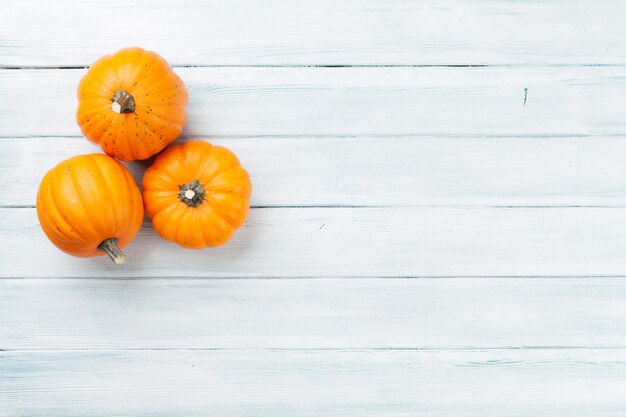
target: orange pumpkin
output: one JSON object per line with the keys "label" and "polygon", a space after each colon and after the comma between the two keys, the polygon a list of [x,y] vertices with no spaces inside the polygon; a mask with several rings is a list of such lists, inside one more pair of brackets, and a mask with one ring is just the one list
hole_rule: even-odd
{"label": "orange pumpkin", "polygon": [[244,224],[250,209],[251,183],[247,172],[242,168],[238,159],[230,150],[201,141],[190,141],[180,145],[170,147],[158,156],[151,167],[146,170],[143,180],[143,192],[144,206],[156,232],[166,240],[173,241],[186,248],[200,249],[209,246],[218,246],[227,242],[236,230]]}
{"label": "orange pumpkin", "polygon": [[138,48],[125,48],[112,55],[104,56],[94,63],[79,83],[77,96],[79,101],[76,119],[84,135],[91,141],[98,144],[107,154],[124,161],[129,161],[145,159],[159,152],[178,137],[182,130],[186,120],[185,110],[188,100],[188,94],[182,81],[172,70],[169,64],[156,53]]}
{"label": "orange pumpkin", "polygon": [[129,171],[117,161],[102,154],[76,156],[62,162],[46,173],[39,187],[36,207],[40,224],[50,241],[64,252],[77,257],[91,257],[106,254],[117,264],[125,263],[126,258],[120,249],[124,247],[135,237],[141,226],[143,218],[143,208],[141,194]]}

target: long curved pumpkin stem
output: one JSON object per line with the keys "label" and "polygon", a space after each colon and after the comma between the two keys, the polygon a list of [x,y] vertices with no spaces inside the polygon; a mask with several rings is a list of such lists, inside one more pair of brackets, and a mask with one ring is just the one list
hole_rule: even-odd
{"label": "long curved pumpkin stem", "polygon": [[118,246],[119,240],[116,238],[110,238],[103,241],[98,247],[98,249],[106,253],[114,263],[120,265],[125,263],[127,259],[125,254],[122,252]]}

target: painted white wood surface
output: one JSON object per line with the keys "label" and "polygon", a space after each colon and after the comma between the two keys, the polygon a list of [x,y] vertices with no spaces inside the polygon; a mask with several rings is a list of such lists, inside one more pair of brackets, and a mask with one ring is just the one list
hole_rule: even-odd
{"label": "painted white wood surface", "polygon": [[137,280],[77,279],[44,279],[0,280],[0,337],[3,349],[11,350],[270,349],[369,349],[560,348],[626,348],[626,302],[626,278],[560,278],[344,279],[256,279],[220,280],[167,278]]}
{"label": "painted white wood surface", "polygon": [[[35,209],[0,209],[0,262],[3,266],[0,277],[157,277],[170,276],[193,277],[382,277],[513,276],[626,276],[626,210],[621,207],[524,208],[469,207],[312,208],[267,208],[251,210],[248,222],[226,246],[202,251],[187,250],[158,238],[147,222],[132,243],[124,249],[130,261],[121,269],[104,256],[86,259],[67,256],[51,245],[39,227]],[[22,262],[26,253],[37,262]]]}
{"label": "painted white wood surface", "polygon": [[4,3],[0,17],[0,64],[7,66],[86,66],[101,55],[130,44],[138,44],[159,51],[177,65],[364,65],[379,64],[426,65],[535,64],[625,64],[626,58],[623,25],[626,6],[622,0],[578,1],[559,0],[539,1],[452,0],[288,0],[179,0],[174,3],[166,0],[106,0],[80,0],[80,7],[72,0],[24,0]]}
{"label": "painted white wood surface", "polygon": [[[626,4],[618,0],[591,2],[546,1],[198,0],[170,1],[27,0],[2,4],[0,15],[0,416],[355,416],[626,416],[626,257],[626,140],[626,38],[623,20]],[[33,206],[38,183],[45,170],[71,155],[98,151],[82,137],[74,121],[76,83],[96,57],[131,44],[155,49],[171,61],[190,90],[189,119],[183,138],[203,138],[232,148],[252,174],[254,190],[251,219],[230,244],[217,250],[186,251],[159,239],[147,223],[128,249],[129,264],[121,270],[104,259],[76,260],[51,247],[39,228]],[[128,165],[138,180],[146,162]]]}
{"label": "painted white wood surface", "polygon": [[[626,206],[626,139],[619,137],[478,138],[474,137],[415,137],[388,137],[324,138],[320,137],[209,139],[211,143],[227,146],[236,153],[253,179],[252,205],[265,207],[286,206],[406,206],[410,205],[573,206],[579,205]],[[37,189],[44,173],[60,161],[77,154],[100,152],[99,148],[81,137],[31,137],[0,139],[0,207],[34,207]],[[140,184],[147,162],[134,162],[127,165]]]}
{"label": "painted white wood surface", "polygon": [[[626,130],[623,110],[626,106],[626,79],[624,67],[531,67],[433,68],[429,67],[265,68],[181,68],[175,69],[189,89],[190,99],[185,135],[207,136],[392,135],[586,135],[623,134]],[[75,121],[77,103],[75,90],[85,69],[30,70],[4,70],[0,79],[0,107],[6,121],[0,131],[0,137],[31,136],[77,136],[81,133]]]}
{"label": "painted white wood surface", "polygon": [[0,382],[0,403],[10,403],[15,415],[86,416],[114,415],[119,416],[254,416],[427,416],[438,417],[442,415],[476,417],[490,415],[505,417],[546,416],[621,416],[626,406],[626,353],[622,350],[540,349],[535,350],[439,351],[399,351],[377,350],[320,351],[198,350],[162,351],[37,351],[5,352],[0,363],[0,374],[5,376]]}

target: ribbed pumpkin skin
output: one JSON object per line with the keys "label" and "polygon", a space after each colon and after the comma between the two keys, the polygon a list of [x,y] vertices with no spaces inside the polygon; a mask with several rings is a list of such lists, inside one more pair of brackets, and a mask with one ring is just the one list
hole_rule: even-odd
{"label": "ribbed pumpkin skin", "polygon": [[[144,206],[156,232],[164,239],[175,242],[186,248],[198,249],[223,245],[231,238],[234,232],[244,224],[250,208],[251,185],[248,173],[242,168],[238,159],[230,150],[220,146],[214,146],[202,141],[190,141],[181,145],[171,146],[158,156],[153,164],[145,173],[143,180],[143,190]],[[197,179],[204,190],[204,198],[195,208],[180,200],[181,186],[188,184]]]}
{"label": "ribbed pumpkin skin", "polygon": [[[79,103],[76,118],[83,133],[89,140],[97,144],[109,155],[124,161],[145,159],[159,152],[178,137],[182,130],[186,120],[186,107],[188,100],[188,94],[182,81],[172,70],[169,64],[156,53],[138,48],[127,48],[101,58],[94,63],[79,83],[77,94]],[[134,111],[127,113],[117,113],[111,108],[115,93],[124,90],[134,98]]]}
{"label": "ribbed pumpkin skin", "polygon": [[106,239],[115,238],[119,239],[118,247],[122,248],[132,240],[140,229],[144,215],[141,194],[129,171],[117,161],[103,154],[91,154],[73,157],[58,164],[45,175],[40,185],[37,197],[37,214],[42,228],[51,242],[64,252],[77,257],[89,257],[105,255],[97,247]]}

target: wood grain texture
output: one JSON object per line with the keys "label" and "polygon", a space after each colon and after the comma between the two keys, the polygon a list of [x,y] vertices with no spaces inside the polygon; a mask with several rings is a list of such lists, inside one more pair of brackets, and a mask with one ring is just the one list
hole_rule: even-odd
{"label": "wood grain texture", "polygon": [[382,348],[431,349],[555,347],[626,347],[626,278],[526,279],[519,278],[477,279],[329,279],[266,280],[252,279],[229,280],[181,279],[131,280],[74,279],[30,280],[0,279],[0,350],[115,349],[376,349]]}
{"label": "wood grain texture", "polygon": [[0,352],[0,403],[4,404],[2,416],[44,415],[49,417],[84,416],[207,416],[351,416],[437,416],[448,415],[474,417],[489,415],[504,417],[547,416],[620,417],[626,407],[626,350],[578,350],[556,349],[551,350],[427,351],[184,351],[88,352]]}
{"label": "wood grain texture", "polygon": [[[215,139],[210,142],[230,148],[237,154],[253,180],[253,206],[330,206],[483,205],[581,205],[626,206],[626,165],[623,157],[626,153],[626,139],[613,137],[565,138],[383,137],[359,137],[355,138],[261,138]],[[0,139],[0,206],[34,206],[37,189],[45,172],[61,161],[77,154],[99,152],[99,148],[82,138],[37,138]],[[127,164],[139,184],[148,161]]]}
{"label": "wood grain texture", "polygon": [[[125,250],[130,260],[122,267],[114,265],[105,257],[85,259],[65,255],[49,243],[38,224],[35,209],[0,209],[0,277],[159,277],[168,276],[191,277],[315,277],[326,276],[349,277],[442,276],[549,276],[626,275],[626,260],[622,254],[626,242],[626,212],[623,208],[594,207],[557,208],[409,207],[405,208],[273,208],[252,210],[247,223],[226,246],[201,251],[185,250],[172,243],[159,239],[149,225],[145,224],[138,236]],[[37,262],[23,262],[33,258]]]}
{"label": "wood grain texture", "polygon": [[[176,70],[190,91],[190,100],[185,135],[208,136],[253,136],[435,135],[618,135],[626,132],[626,122],[622,110],[626,105],[626,79],[623,67],[459,68],[180,68]],[[86,70],[36,70],[2,71],[0,75],[0,105],[3,121],[0,131],[1,137],[42,136],[80,136],[80,131],[75,121],[77,83]]]}
{"label": "wood grain texture", "polygon": [[[0,417],[286,416],[371,417],[623,417],[626,413],[626,209],[626,117],[626,50],[623,1],[369,0],[180,0],[108,0],[26,0],[3,4],[0,20]],[[158,238],[146,221],[137,239],[126,249],[130,262],[121,269],[105,258],[75,259],[60,252],[42,235],[33,206],[38,182],[47,169],[73,154],[99,151],[82,137],[74,120],[76,83],[96,57],[133,44],[156,50],[173,63],[190,91],[189,120],[182,137],[206,139],[233,149],[253,176],[253,209],[248,223],[225,248],[190,252]],[[128,165],[138,180],[147,162]]]}
{"label": "wood grain texture", "polygon": [[188,0],[176,2],[144,0],[81,1],[79,8],[72,0],[27,0],[5,4],[0,19],[0,64],[4,66],[23,66],[34,65],[55,66],[88,65],[99,56],[125,46],[138,45],[157,50],[174,63],[184,65],[320,65],[391,64],[414,65],[451,64],[500,64],[539,63],[543,64],[626,63],[622,18],[626,12],[625,4],[618,0],[591,2],[572,2],[564,0],[510,2],[474,0],[415,1],[407,0],[329,0],[280,2],[268,0]]}

